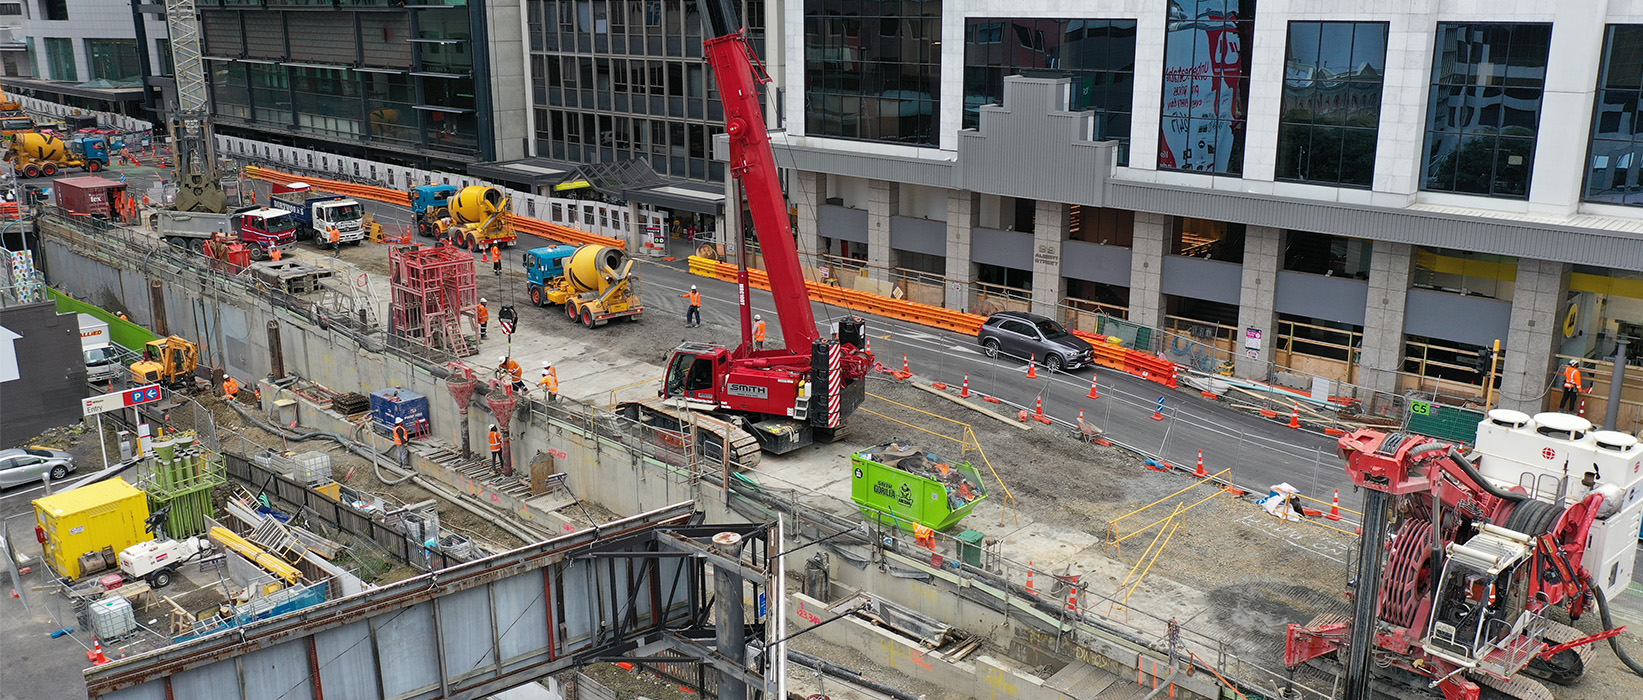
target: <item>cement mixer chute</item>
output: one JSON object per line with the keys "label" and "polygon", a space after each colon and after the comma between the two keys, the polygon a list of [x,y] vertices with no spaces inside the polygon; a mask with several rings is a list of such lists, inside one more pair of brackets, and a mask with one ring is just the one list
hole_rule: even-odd
{"label": "cement mixer chute", "polygon": [[527,279],[527,292],[533,304],[543,306],[549,304],[564,305],[567,318],[591,328],[603,325],[616,318],[637,319],[643,310],[633,261],[620,249],[608,246],[590,245],[579,246],[553,245],[529,250],[524,257]]}

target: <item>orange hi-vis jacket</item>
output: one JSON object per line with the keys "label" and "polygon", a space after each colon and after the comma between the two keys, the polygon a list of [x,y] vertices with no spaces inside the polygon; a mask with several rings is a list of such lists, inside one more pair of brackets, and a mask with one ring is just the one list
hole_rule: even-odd
{"label": "orange hi-vis jacket", "polygon": [[409,441],[409,437],[408,432],[402,424],[396,424],[393,434],[395,445],[403,445]]}
{"label": "orange hi-vis jacket", "polygon": [[755,322],[753,329],[753,337],[755,341],[762,342],[766,340],[766,323],[762,320],[760,320]]}
{"label": "orange hi-vis jacket", "polygon": [[1565,366],[1563,373],[1564,377],[1564,381],[1563,385],[1565,389],[1573,389],[1578,390],[1582,389],[1582,378],[1580,370],[1578,366]]}
{"label": "orange hi-vis jacket", "polygon": [[500,367],[509,374],[516,381],[522,380],[522,370],[518,362],[511,359],[506,362]]}
{"label": "orange hi-vis jacket", "polygon": [[502,449],[502,441],[500,431],[492,429],[489,433],[489,444],[491,452],[500,452]]}
{"label": "orange hi-vis jacket", "polygon": [[557,393],[559,382],[555,369],[550,368],[547,373],[543,375],[542,379],[538,382],[538,386],[544,387],[551,392]]}
{"label": "orange hi-vis jacket", "polygon": [[489,258],[492,263],[501,262],[501,256],[499,248],[493,244],[489,250]]}
{"label": "orange hi-vis jacket", "polygon": [[701,306],[701,293],[698,291],[691,291],[680,295],[680,296],[687,299],[690,306],[699,307]]}
{"label": "orange hi-vis jacket", "polygon": [[487,307],[482,304],[477,308],[477,318],[480,324],[488,323],[490,316],[490,314]]}

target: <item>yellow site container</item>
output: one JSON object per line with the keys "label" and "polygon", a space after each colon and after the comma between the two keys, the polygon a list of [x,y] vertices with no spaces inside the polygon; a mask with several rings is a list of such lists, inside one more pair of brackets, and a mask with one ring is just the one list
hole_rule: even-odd
{"label": "yellow site container", "polygon": [[120,478],[113,479],[33,500],[37,523],[46,540],[43,545],[45,562],[60,576],[77,579],[82,576],[80,557],[87,552],[95,552],[109,546],[117,553],[132,545],[153,539],[153,535],[144,531],[149,512],[146,494]]}

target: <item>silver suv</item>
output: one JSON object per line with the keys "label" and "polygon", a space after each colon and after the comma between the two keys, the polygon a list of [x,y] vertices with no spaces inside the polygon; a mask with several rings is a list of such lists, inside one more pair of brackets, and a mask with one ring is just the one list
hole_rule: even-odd
{"label": "silver suv", "polygon": [[1015,311],[1004,311],[991,315],[978,332],[978,341],[989,357],[998,357],[1001,353],[1021,359],[1034,358],[1050,370],[1072,370],[1088,365],[1092,362],[1093,348],[1090,343],[1074,335],[1053,319],[1040,315]]}

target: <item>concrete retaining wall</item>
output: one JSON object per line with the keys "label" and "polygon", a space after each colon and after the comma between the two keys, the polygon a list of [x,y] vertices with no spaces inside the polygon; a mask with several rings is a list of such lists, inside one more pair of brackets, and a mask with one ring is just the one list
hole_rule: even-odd
{"label": "concrete retaining wall", "polygon": [[[286,370],[337,391],[368,392],[398,386],[429,396],[433,436],[455,444],[460,423],[458,408],[440,379],[413,360],[390,351],[368,350],[347,334],[320,325],[249,290],[236,290],[203,272],[166,277],[149,271],[142,261],[78,251],[42,226],[54,286],[94,303],[125,309],[137,322],[152,324],[148,290],[151,276],[161,277],[170,332],[200,341],[210,364],[224,366],[244,382],[262,379],[270,372],[266,324],[278,321]],[[1039,655],[1029,663],[1083,661],[1123,676],[1134,671],[1138,654],[1161,663],[1161,654],[1082,624],[1075,629],[1005,592],[887,551],[882,566],[853,567],[843,557],[832,557],[832,580],[851,588],[866,590],[963,629],[998,639],[1015,639],[1011,646]],[[548,457],[576,495],[624,517],[693,498],[711,521],[728,522],[746,519],[731,508],[719,487],[696,479],[612,440],[593,436],[575,416],[535,413],[513,422],[513,464],[522,466]],[[1034,677],[982,656],[950,673],[924,674],[923,658],[909,652],[893,660],[911,675],[978,697],[1062,700],[1060,693],[1047,689]],[[1179,697],[1218,697],[1214,681],[1202,675],[1176,681]],[[477,401],[470,422],[472,445],[482,446],[489,416]],[[802,577],[805,557],[788,558],[789,571]],[[330,428],[310,409],[301,418]]]}

